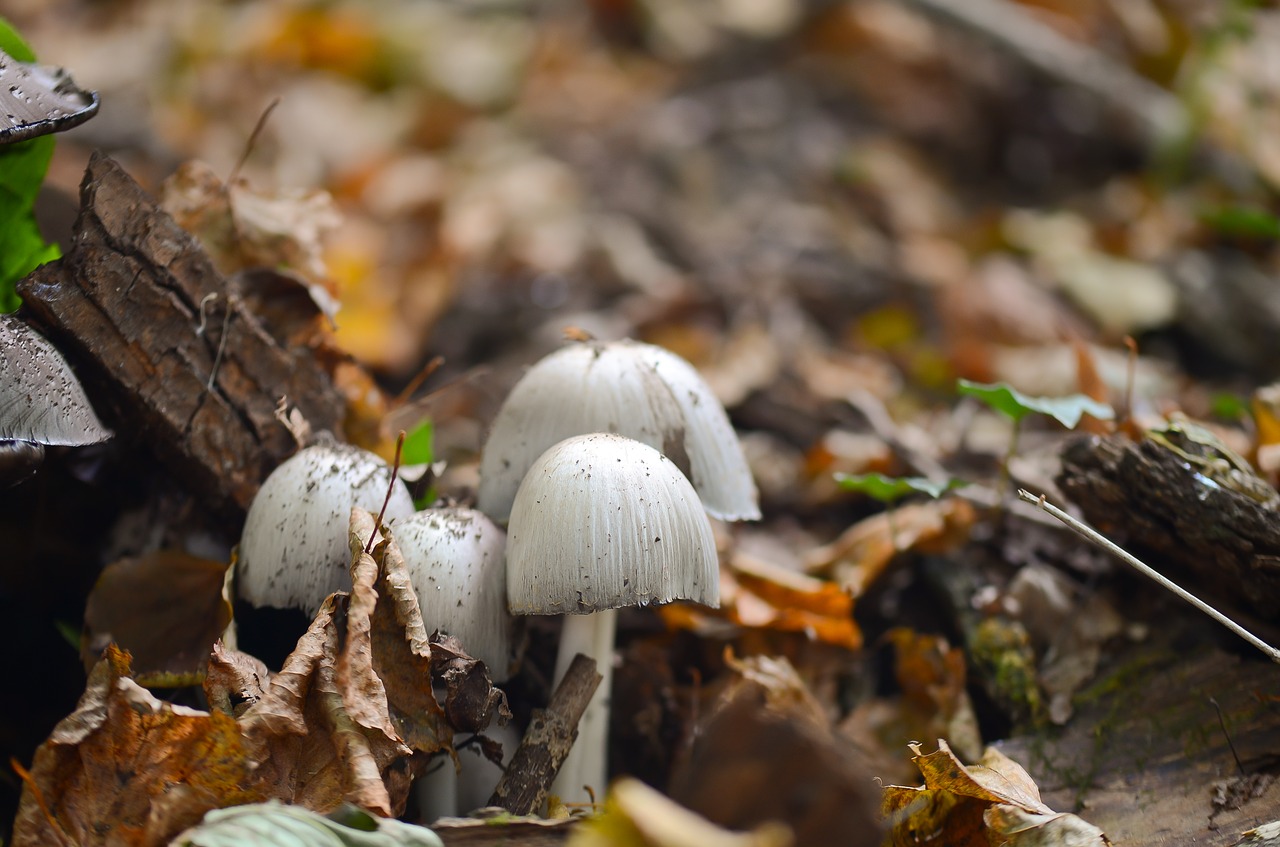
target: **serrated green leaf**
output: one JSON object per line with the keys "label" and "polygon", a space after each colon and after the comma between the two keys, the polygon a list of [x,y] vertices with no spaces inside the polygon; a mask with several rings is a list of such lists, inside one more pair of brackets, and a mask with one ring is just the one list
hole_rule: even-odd
{"label": "serrated green leaf", "polygon": [[176,847],[443,847],[442,841],[432,830],[370,815],[360,810],[346,807],[337,810],[327,817],[298,806],[290,806],[273,801],[210,811],[201,823],[185,831],[170,843]]}
{"label": "serrated green leaf", "polygon": [[1110,406],[1083,395],[1070,395],[1062,397],[1036,397],[1025,395],[1004,383],[988,384],[976,383],[961,379],[957,388],[959,393],[976,397],[992,408],[1017,422],[1030,413],[1047,414],[1069,429],[1073,429],[1085,414],[1105,421],[1114,418],[1114,411]]}
{"label": "serrated green leaf", "polygon": [[433,438],[433,423],[428,420],[420,424],[406,435],[401,451],[401,462],[403,466],[429,464],[434,461]]}
{"label": "serrated green leaf", "polygon": [[967,481],[951,478],[942,483],[919,477],[906,477],[890,478],[878,473],[860,475],[836,474],[837,482],[843,490],[860,492],[884,503],[892,503],[913,493],[925,494],[935,499],[949,491],[967,485]]}

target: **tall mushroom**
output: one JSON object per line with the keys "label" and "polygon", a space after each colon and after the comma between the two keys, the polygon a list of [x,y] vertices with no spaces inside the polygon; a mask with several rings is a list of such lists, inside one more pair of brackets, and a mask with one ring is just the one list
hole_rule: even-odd
{"label": "tall mushroom", "polygon": [[508,518],[516,491],[535,459],[552,445],[571,436],[595,432],[614,432],[642,442],[667,455],[692,483],[708,513],[724,520],[754,520],[760,518],[755,487],[741,448],[724,409],[696,370],[682,358],[659,347],[629,340],[576,343],[550,354],[534,365],[514,387],[494,420],[481,460],[478,507],[500,523]]}
{"label": "tall mushroom", "polygon": [[719,605],[719,570],[713,535],[706,513],[691,483],[670,460],[648,445],[614,434],[597,433],[569,438],[551,447],[533,463],[514,497],[508,529],[507,566],[508,599],[512,613],[566,615],[555,675],[557,683],[577,652],[594,658],[603,679],[580,724],[578,739],[555,784],[563,799],[585,801],[584,784],[603,792],[607,774],[605,756],[616,608],[689,600],[711,606]]}
{"label": "tall mushroom", "polygon": [[313,615],[331,593],[350,587],[350,558],[347,530],[353,506],[378,513],[390,487],[392,492],[384,520],[405,518],[414,513],[413,501],[404,483],[394,476],[391,468],[376,455],[348,444],[308,446],[277,467],[263,483],[250,507],[239,546],[237,580],[238,594],[256,607],[298,608]]}
{"label": "tall mushroom", "polygon": [[[451,508],[423,510],[395,524],[392,534],[401,551],[421,609],[424,625],[457,637],[471,655],[485,663],[495,684],[508,680],[511,657],[511,618],[506,601],[505,533],[484,514],[473,509]],[[423,820],[462,813],[484,804],[502,773],[485,759],[464,762],[460,779],[449,764],[421,778],[415,786]],[[509,758],[519,740],[513,732],[494,731]]]}

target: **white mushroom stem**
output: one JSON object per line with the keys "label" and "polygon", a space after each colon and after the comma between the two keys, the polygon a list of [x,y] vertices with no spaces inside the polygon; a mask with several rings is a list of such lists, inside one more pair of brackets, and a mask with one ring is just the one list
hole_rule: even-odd
{"label": "white mushroom stem", "polygon": [[603,800],[607,783],[607,743],[611,704],[611,681],[617,617],[616,609],[608,609],[590,614],[565,616],[553,683],[558,686],[575,656],[580,652],[595,660],[596,668],[602,679],[579,723],[577,738],[552,787],[552,791],[565,802],[590,802],[590,795],[584,787],[591,787],[597,801]]}

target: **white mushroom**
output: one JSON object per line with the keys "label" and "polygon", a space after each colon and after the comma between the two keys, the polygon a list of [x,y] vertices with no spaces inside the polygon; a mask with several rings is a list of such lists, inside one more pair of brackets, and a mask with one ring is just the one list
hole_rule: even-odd
{"label": "white mushroom", "polygon": [[[373,453],[348,445],[335,444],[306,447],[275,469],[263,484],[249,509],[239,548],[237,585],[239,595],[252,605],[302,609],[312,615],[330,594],[350,587],[350,557],[347,528],[353,505],[377,513],[381,508],[393,475],[390,467]],[[403,482],[396,478],[384,520],[405,518],[414,513],[413,501]]]}
{"label": "white mushroom", "polygon": [[3,353],[4,366],[0,371],[0,440],[15,440],[47,445],[77,446],[105,441],[113,435],[101,423],[70,366],[56,348],[34,330],[14,315],[0,315],[0,349]]}
{"label": "white mushroom", "polygon": [[745,458],[726,413],[705,382],[688,362],[663,348],[628,340],[609,343],[576,343],[551,354],[534,365],[514,387],[495,419],[481,460],[478,507],[499,522],[508,519],[515,492],[536,457],[563,438],[594,432],[613,432],[641,441],[668,456],[689,477],[708,513],[725,520],[758,519],[757,494]]}
{"label": "white mushroom", "polygon": [[[401,552],[417,596],[425,626],[457,637],[470,654],[485,663],[494,682],[504,682],[509,676],[512,619],[507,607],[505,555],[506,533],[482,513],[471,508],[427,509],[398,522],[391,533]],[[483,757],[465,757],[460,776],[448,761],[418,780],[415,786],[421,816],[428,822],[442,816],[461,814],[485,804],[501,776],[501,770]],[[498,738],[508,761],[520,739],[511,731],[492,726],[485,734]]]}
{"label": "white mushroom", "polygon": [[556,682],[564,675],[573,657],[580,651],[595,659],[604,678],[579,726],[579,737],[557,780],[555,790],[565,800],[585,801],[584,785],[592,785],[599,795],[605,787],[606,767],[605,754],[616,608],[685,599],[711,606],[719,605],[719,568],[711,526],[693,487],[673,463],[652,447],[617,435],[600,433],[566,439],[539,456],[515,494],[508,530],[508,599],[515,614],[567,614],[557,661]]}
{"label": "white mushroom", "polygon": [[471,509],[426,509],[396,523],[392,534],[402,553],[419,602],[425,626],[457,637],[470,654],[486,664],[494,681],[503,682],[509,677],[511,619],[506,600],[505,533],[481,512]]}

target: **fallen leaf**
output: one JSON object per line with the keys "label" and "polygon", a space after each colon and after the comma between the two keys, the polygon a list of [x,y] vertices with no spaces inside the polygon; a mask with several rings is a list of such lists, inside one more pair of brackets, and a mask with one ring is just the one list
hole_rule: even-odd
{"label": "fallen leaf", "polygon": [[857,750],[833,732],[828,717],[786,659],[759,656],[729,660],[735,672],[691,735],[692,742],[672,776],[669,789],[673,800],[721,826],[742,831],[775,820],[785,824],[793,831],[796,844],[851,844],[876,843],[880,824],[875,815],[873,783]]}
{"label": "fallen leaf", "polygon": [[38,750],[25,782],[14,829],[14,844],[163,845],[178,831],[197,822],[210,809],[262,799],[251,777],[253,765],[233,718],[221,713],[206,713],[160,701],[130,678],[129,655],[111,646],[93,669],[76,710],[58,724]]}
{"label": "fallen leaf", "polygon": [[845,589],[836,584],[771,564],[736,551],[730,557],[721,577],[720,606],[714,609],[694,604],[672,604],[661,606],[659,612],[669,627],[705,633],[723,628],[727,624],[749,630],[802,633],[812,640],[852,650],[862,647],[862,636],[853,617],[853,601]]}
{"label": "fallen leaf", "polygon": [[964,766],[942,739],[937,752],[923,755],[919,744],[911,744],[915,763],[924,775],[924,788],[886,786],[882,806],[892,825],[891,845],[945,844],[966,847],[981,845],[1019,845],[1023,847],[1108,847],[1109,843],[1101,831],[1074,815],[1054,812],[1041,801],[1038,787],[1022,767],[993,748],[988,748],[977,765]]}
{"label": "fallen leaf", "polygon": [[393,815],[393,807],[402,806],[409,786],[403,785],[403,792],[394,798],[382,778],[382,769],[408,757],[411,751],[401,743],[372,732],[364,733],[344,708],[334,669],[342,645],[336,615],[345,610],[345,596],[333,595],[324,604],[280,672],[274,675],[263,697],[237,720],[257,767],[253,773],[254,784],[263,798],[276,798],[319,811],[331,811],[343,802],[352,802],[385,815]]}
{"label": "fallen leaf", "polygon": [[134,678],[141,685],[171,687],[198,684],[204,674],[210,649],[231,621],[231,609],[222,592],[227,563],[197,558],[179,550],[160,550],[143,556],[123,558],[105,567],[88,596],[80,654],[88,670],[97,662],[109,643],[130,652]]}
{"label": "fallen leaf", "polygon": [[809,551],[804,558],[806,571],[828,576],[856,599],[879,577],[895,557],[908,550],[941,551],[968,539],[968,532],[976,518],[975,509],[966,501],[955,496],[939,500],[907,505],[871,516],[853,525],[832,542]]}
{"label": "fallen leaf", "polygon": [[213,644],[203,682],[203,689],[212,709],[219,710],[237,717],[261,698],[270,682],[271,673],[262,661],[248,654],[228,648],[219,640]]}

